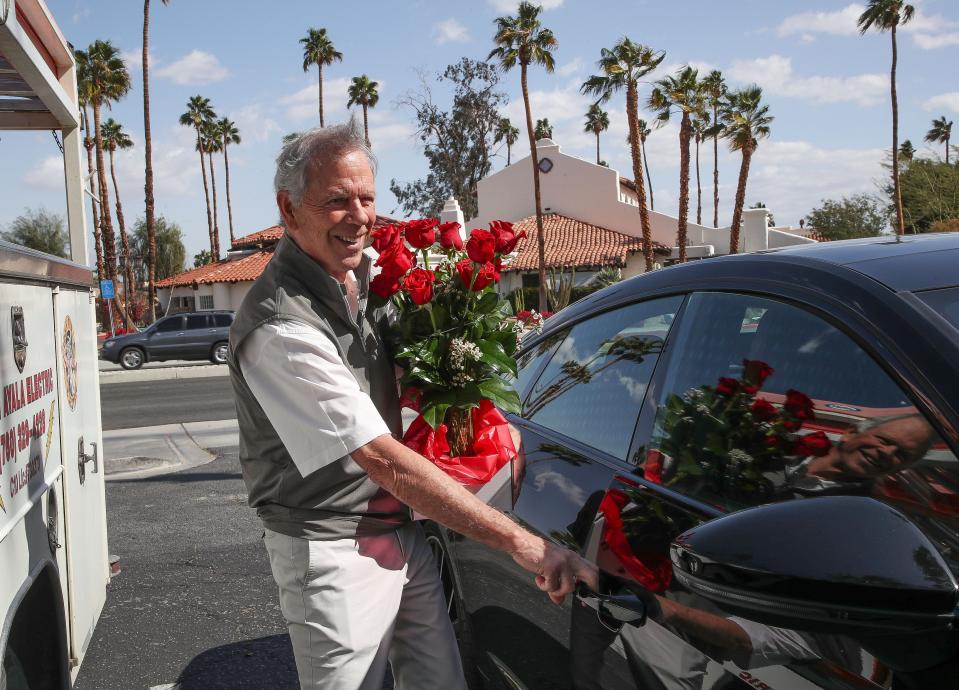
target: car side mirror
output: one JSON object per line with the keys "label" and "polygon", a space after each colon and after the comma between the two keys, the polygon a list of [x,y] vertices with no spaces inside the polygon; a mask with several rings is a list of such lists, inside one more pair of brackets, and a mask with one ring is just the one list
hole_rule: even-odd
{"label": "car side mirror", "polygon": [[867,497],[835,496],[795,500],[749,509],[710,521],[679,535],[669,550],[676,579],[690,590],[732,612],[769,625],[815,631],[835,632],[837,627],[873,631],[925,632],[951,629],[956,620],[959,591],[955,577],[930,540],[903,515],[891,507]]}

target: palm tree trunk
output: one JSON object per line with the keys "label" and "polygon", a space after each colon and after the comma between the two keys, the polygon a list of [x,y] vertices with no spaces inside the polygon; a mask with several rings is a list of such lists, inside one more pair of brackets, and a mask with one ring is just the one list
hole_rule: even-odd
{"label": "palm tree trunk", "polygon": [[212,192],[213,216],[214,243],[215,245],[214,256],[218,261],[220,252],[219,241],[218,215],[217,198],[215,179],[215,168],[212,150],[208,154]]}
{"label": "palm tree trunk", "polygon": [[638,89],[635,81],[629,81],[627,85],[627,113],[632,163],[633,178],[636,184],[637,195],[642,233],[642,246],[645,263],[646,271],[653,271],[653,250],[650,220],[646,204],[646,193],[642,178],[642,156],[638,126]]}
{"label": "palm tree trunk", "polygon": [[645,168],[649,195],[650,209],[654,211],[654,198],[653,187],[649,170],[648,161],[648,157],[645,151],[645,143],[642,137],[640,139],[640,153]]}
{"label": "palm tree trunk", "polygon": [[214,260],[218,260],[218,254],[215,253],[215,240],[213,232],[213,223],[211,213],[210,200],[204,155],[205,152],[203,146],[199,126],[196,126],[197,138],[197,146],[199,153],[206,204],[209,237],[211,253],[214,253]]}
{"label": "palm tree trunk", "polygon": [[695,139],[695,158],[696,168],[697,190],[697,211],[696,222],[698,225],[702,225],[702,221],[701,217],[702,211],[702,194],[700,172],[700,158],[699,154],[700,150],[700,137],[697,135]]}
{"label": "palm tree trunk", "polygon": [[730,235],[730,244],[729,253],[732,254],[738,253],[739,249],[740,228],[745,198],[746,188],[751,158],[753,152],[751,148],[747,147],[742,149],[742,159],[736,195]]}
{"label": "palm tree trunk", "polygon": [[129,310],[131,290],[134,286],[129,255],[129,243],[127,234],[125,230],[125,223],[115,170],[114,150],[110,148],[109,152],[111,176],[115,194],[115,202],[123,256],[124,294],[126,317],[125,325],[128,332],[131,326]]}
{"label": "palm tree trunk", "polygon": [[[103,154],[103,143],[100,120],[100,104],[96,100],[92,103],[94,118],[95,147],[102,227],[102,239],[104,250],[104,259],[107,275],[116,287],[117,281],[116,240],[112,223],[109,201],[109,193],[105,177],[105,166]],[[116,301],[112,300],[114,310],[125,319],[125,312]]]}
{"label": "palm tree trunk", "polygon": [[593,133],[595,133],[596,139],[596,160],[598,166],[600,163],[600,145],[599,132],[597,131]]}
{"label": "palm tree trunk", "polygon": [[896,37],[896,26],[894,23],[891,30],[892,50],[891,81],[890,79],[893,127],[892,158],[894,190],[894,200],[897,224],[896,231],[898,235],[903,235],[905,230],[904,218],[902,204],[899,171],[898,140],[898,107],[896,87],[897,48]]}
{"label": "palm tree trunk", "polygon": [[538,161],[538,155],[532,119],[527,79],[527,67],[526,63],[521,63],[521,84],[524,103],[528,136],[531,150],[531,160],[533,171],[535,208],[537,227],[538,270],[539,282],[539,312],[548,310],[546,286],[545,243],[542,212],[540,183]]}
{"label": "palm tree trunk", "polygon": [[323,81],[322,64],[318,64],[318,81],[319,103],[319,108],[320,126],[321,128],[325,127],[324,119],[323,98]]}
{"label": "palm tree trunk", "polygon": [[[718,212],[719,200],[718,185],[719,181],[718,162],[718,133],[714,133],[713,138],[714,162],[713,178],[714,192],[713,198],[714,212],[713,224],[714,228],[718,228]],[[713,107],[713,123],[714,127],[718,121],[718,108],[715,104]]]}
{"label": "palm tree trunk", "polygon": [[154,188],[152,158],[152,143],[150,113],[149,76],[148,56],[149,44],[149,22],[150,0],[144,0],[144,12],[142,46],[143,95],[145,150],[145,213],[148,248],[147,254],[148,272],[148,295],[147,300],[151,320],[156,320],[156,314],[154,306],[156,299],[155,277],[156,273],[156,240]]}
{"label": "palm tree trunk", "polygon": [[507,145],[507,165],[508,167],[511,163],[511,146],[508,142]]}
{"label": "palm tree trunk", "polygon": [[368,128],[368,115],[367,104],[363,103],[364,130],[364,134],[366,141],[367,146],[372,149],[371,142],[369,137]]}
{"label": "palm tree trunk", "polygon": [[[94,146],[94,141],[90,133],[90,120],[84,105],[83,115],[86,134],[84,143],[87,153],[93,229],[98,281],[105,279],[102,243],[102,231],[98,209],[98,203],[99,195],[95,183],[93,154]],[[109,318],[107,301],[101,300],[101,323],[105,329]]]}
{"label": "palm tree trunk", "polygon": [[949,163],[949,150],[950,146],[949,142],[950,138],[947,134],[945,143],[946,149],[946,155],[945,159],[947,166]]}
{"label": "palm tree trunk", "polygon": [[230,234],[231,248],[235,240],[232,213],[230,185],[230,178],[226,140],[224,138],[223,147],[223,151],[225,167],[226,187],[226,191],[228,210],[229,230]]}
{"label": "palm tree trunk", "polygon": [[677,231],[677,243],[679,251],[679,262],[683,264],[686,260],[686,247],[688,228],[689,182],[689,175],[690,159],[689,146],[691,131],[691,123],[688,113],[684,112],[681,123],[680,132],[680,176],[679,205]]}

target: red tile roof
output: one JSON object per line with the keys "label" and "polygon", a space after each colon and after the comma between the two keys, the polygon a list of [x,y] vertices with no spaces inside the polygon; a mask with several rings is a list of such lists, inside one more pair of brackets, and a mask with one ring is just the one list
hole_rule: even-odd
{"label": "red tile roof", "polygon": [[[629,254],[642,251],[642,239],[557,214],[548,214],[543,216],[546,268],[579,267],[599,268],[608,266],[624,267]],[[530,216],[514,223],[514,231],[526,230],[527,236],[518,243],[516,253],[512,256],[506,271],[538,270],[538,255],[536,239],[536,216]],[[661,244],[654,243],[655,249],[666,249]]]}
{"label": "red tile roof", "polygon": [[[233,243],[233,248],[246,248],[258,245],[265,247],[275,244],[284,234],[284,228],[279,225],[275,225],[263,230],[235,239]],[[380,215],[377,215],[374,225],[374,229],[387,225],[401,222],[392,218]]]}
{"label": "red tile roof", "polygon": [[232,283],[256,280],[274,254],[272,250],[262,250],[241,257],[237,259],[227,259],[190,270],[156,283],[156,288],[167,288],[179,286],[190,286],[194,284]]}

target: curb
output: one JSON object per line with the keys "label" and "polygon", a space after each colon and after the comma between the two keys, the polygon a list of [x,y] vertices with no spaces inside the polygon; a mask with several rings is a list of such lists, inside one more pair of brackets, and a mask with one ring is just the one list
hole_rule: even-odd
{"label": "curb", "polygon": [[229,376],[228,366],[211,364],[203,366],[179,367],[161,367],[157,368],[123,371],[100,371],[99,376],[101,384],[107,385],[136,382],[163,380],[200,378],[223,376]]}
{"label": "curb", "polygon": [[210,449],[238,446],[238,429],[236,419],[207,422],[194,422],[103,431],[105,479],[110,481],[151,477],[207,464],[217,457]]}

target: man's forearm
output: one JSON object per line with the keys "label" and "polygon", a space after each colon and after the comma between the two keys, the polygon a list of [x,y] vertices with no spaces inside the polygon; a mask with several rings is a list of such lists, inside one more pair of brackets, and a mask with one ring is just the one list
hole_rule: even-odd
{"label": "man's forearm", "polygon": [[447,527],[494,548],[511,553],[524,550],[542,548],[542,540],[535,537],[498,511],[489,507],[423,457],[387,434],[375,439],[352,454],[353,459],[367,472],[372,480],[418,513]]}

